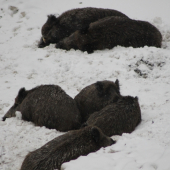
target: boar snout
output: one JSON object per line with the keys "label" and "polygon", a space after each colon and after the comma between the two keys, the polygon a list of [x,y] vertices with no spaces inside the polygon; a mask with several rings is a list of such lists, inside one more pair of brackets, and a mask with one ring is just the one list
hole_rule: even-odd
{"label": "boar snout", "polygon": [[15,117],[16,116],[15,112],[17,111],[18,105],[19,104],[14,104],[8,111],[4,116],[2,119],[3,122],[4,120],[5,122],[6,118]]}

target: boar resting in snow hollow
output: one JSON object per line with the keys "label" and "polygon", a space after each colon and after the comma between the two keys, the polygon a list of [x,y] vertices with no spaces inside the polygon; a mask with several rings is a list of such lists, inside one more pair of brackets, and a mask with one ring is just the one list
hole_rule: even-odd
{"label": "boar resting in snow hollow", "polygon": [[131,133],[135,128],[141,121],[141,112],[137,97],[125,96],[121,98],[117,101],[118,102],[109,105],[104,108],[98,112],[91,114],[86,123],[83,124],[82,127],[87,126],[96,126],[100,128],[103,132],[104,134],[109,136],[118,135],[122,135],[122,133]]}
{"label": "boar resting in snow hollow", "polygon": [[99,81],[86,87],[80,91],[80,93],[76,95],[74,99],[76,102],[80,112],[82,118],[82,122],[86,121],[90,115],[91,114],[95,112],[100,110],[109,104],[110,104],[117,101],[120,97],[119,81],[117,79],[114,84],[114,82],[105,80],[106,81]]}
{"label": "boar resting in snow hollow", "polygon": [[101,130],[98,128],[89,126],[82,129],[78,130],[71,131],[52,140],[40,148],[28,154],[22,164],[21,169],[22,170],[49,170],[60,169],[61,165],[65,162],[76,159],[77,158],[82,155],[86,155],[92,152],[94,152],[98,150],[102,147],[106,147],[111,145],[115,143],[112,139],[103,134]]}
{"label": "boar resting in snow hollow", "polygon": [[119,46],[129,47],[131,46],[135,48],[139,47],[150,46],[161,47],[162,37],[162,36],[158,29],[152,25],[148,22],[129,19],[130,18],[120,17],[107,17],[105,18],[100,20],[92,23],[88,26],[76,31],[68,37],[64,39],[57,44],[56,43],[56,48],[62,48],[60,49],[70,50],[71,48],[76,49],[78,49],[82,51],[86,51],[89,53],[93,53],[94,50],[110,49],[116,46],[121,45]]}
{"label": "boar resting in snow hollow", "polygon": [[52,129],[56,129],[60,131],[66,131],[70,130],[77,129],[81,126],[81,117],[79,111],[75,102],[70,96],[65,93],[63,89],[60,87],[56,85],[42,85],[37,87],[27,91],[26,92],[25,88],[21,88],[19,91],[14,104],[5,115],[3,118],[3,120],[10,117],[14,117],[16,111],[20,111],[22,115],[22,119],[24,120],[31,121],[35,123],[35,125],[41,126],[45,126],[48,128]]}
{"label": "boar resting in snow hollow", "polygon": [[53,15],[49,15],[47,20],[45,24],[43,26],[41,31],[42,33],[42,37],[39,43],[39,48],[45,47],[51,43],[57,43],[64,38],[70,36],[71,34],[72,33],[79,29],[83,28],[87,26],[92,22],[96,21],[102,18],[109,16],[114,16],[127,17],[126,15],[118,11],[112,9],[108,9],[96,8],[88,7],[86,8],[80,8],[69,10],[65,12],[58,17],[56,17]]}

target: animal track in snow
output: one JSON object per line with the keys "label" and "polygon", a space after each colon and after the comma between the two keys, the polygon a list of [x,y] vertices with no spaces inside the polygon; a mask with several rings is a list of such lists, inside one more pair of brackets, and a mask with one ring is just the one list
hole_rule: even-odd
{"label": "animal track in snow", "polygon": [[150,61],[142,58],[139,60],[134,64],[127,65],[131,68],[133,68],[136,73],[140,76],[144,78],[147,78],[149,74],[155,67],[159,67],[160,68],[164,66],[165,64],[165,62],[163,61]]}

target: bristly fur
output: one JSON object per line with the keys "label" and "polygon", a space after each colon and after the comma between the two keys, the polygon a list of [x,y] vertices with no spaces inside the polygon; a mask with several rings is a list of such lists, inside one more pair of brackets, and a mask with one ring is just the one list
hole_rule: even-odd
{"label": "bristly fur", "polygon": [[65,131],[77,129],[81,126],[81,117],[75,101],[68,95],[66,94],[64,90],[60,87],[56,85],[43,85],[36,87],[28,91],[25,90],[25,88],[21,88],[19,91],[18,95],[15,100],[14,104],[5,115],[3,119],[5,120],[5,119],[10,117],[14,117],[16,111],[20,111],[22,115],[22,119],[28,121],[32,121],[35,125],[40,126],[44,126],[51,129],[56,129],[60,131]]}
{"label": "bristly fur", "polygon": [[79,30],[81,34],[87,34],[89,28],[89,24],[88,26],[86,26],[82,28]]}
{"label": "bristly fur", "polygon": [[[88,29],[90,23],[94,22],[102,18],[104,18],[108,16],[116,16],[127,17],[126,15],[118,11],[112,9],[108,9],[96,8],[86,7],[88,8],[80,8],[69,10],[63,13],[58,17],[55,17],[55,15],[49,15],[47,20],[45,24],[43,25],[41,30],[42,36],[38,45],[39,48],[42,48],[50,44],[51,43],[57,43],[66,37],[70,36],[71,34],[77,30],[81,30],[81,33],[86,33]],[[85,50],[88,49],[89,52],[94,52],[88,48],[90,48],[90,45],[86,45]],[[41,40],[45,39],[45,42]]]}
{"label": "bristly fur", "polygon": [[69,50],[73,48],[74,50],[78,49],[82,51],[88,51],[86,52],[91,53],[95,50],[111,49],[116,46],[133,47],[135,48],[147,46],[161,47],[162,40],[162,36],[159,30],[154,26],[148,22],[136,20],[134,20],[124,17],[119,17],[111,16],[99,20],[95,22],[90,23],[88,30],[83,28],[82,27],[82,31],[76,31],[68,37],[59,42],[61,44],[61,49]]}
{"label": "bristly fur", "polygon": [[112,104],[108,105],[101,110],[90,115],[90,116],[86,122],[82,125],[82,127],[89,126],[96,126],[100,128],[105,134],[109,136],[118,135],[122,135],[122,133],[131,133],[141,121],[141,112],[137,97],[125,96],[121,97],[123,98],[119,98],[117,102]]}
{"label": "bristly fur", "polygon": [[109,104],[116,102],[121,96],[120,94],[119,87],[114,82],[105,80],[106,81],[99,81],[86,87],[80,91],[80,93],[76,95],[74,99],[76,102],[82,117],[82,122],[85,122],[91,114],[95,112],[100,110]]}
{"label": "bristly fur", "polygon": [[65,162],[76,159],[80,156],[90,154],[88,153],[94,152],[98,150],[102,147],[111,146],[109,145],[115,144],[115,141],[114,141],[110,138],[104,135],[100,129],[96,127],[92,127],[90,126],[79,130],[71,131],[52,140],[40,148],[28,154],[22,164],[21,169],[22,170],[35,170],[35,169],[39,170],[44,169],[48,170],[61,169],[61,165]]}

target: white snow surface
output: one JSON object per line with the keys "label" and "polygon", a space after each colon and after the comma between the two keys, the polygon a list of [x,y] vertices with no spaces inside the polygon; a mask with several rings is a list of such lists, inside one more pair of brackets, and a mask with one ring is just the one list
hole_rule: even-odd
{"label": "white snow surface", "polygon": [[[38,85],[45,84],[56,84],[60,86],[73,98],[81,89],[97,81],[106,80],[114,81],[119,78],[121,89],[121,94],[124,95],[138,96],[141,109],[142,121],[132,134],[124,134],[121,136],[113,136],[112,138],[117,140],[116,144],[106,148],[102,148],[98,151],[71,161],[62,165],[62,170],[138,170],[170,170],[170,22],[169,18],[170,14],[170,0],[107,0],[51,0],[0,0],[0,86],[0,117],[2,117],[13,104],[19,89],[23,87],[30,89]],[[37,44],[41,36],[41,27],[46,21],[47,15],[52,14],[59,15],[66,10],[82,7],[99,7],[115,9],[124,13],[134,19],[149,21],[159,29],[163,37],[162,48],[149,47],[139,48],[126,48],[118,46],[110,50],[95,51],[92,55],[85,52],[72,50],[68,51],[56,49],[54,43],[42,49],[37,48]],[[37,127],[32,123],[21,120],[21,116],[18,111],[17,117],[8,119],[4,122],[0,120],[0,170],[19,170],[26,155],[30,152],[42,146],[49,141],[63,133],[43,127]],[[134,70],[139,72],[138,74]]]}

